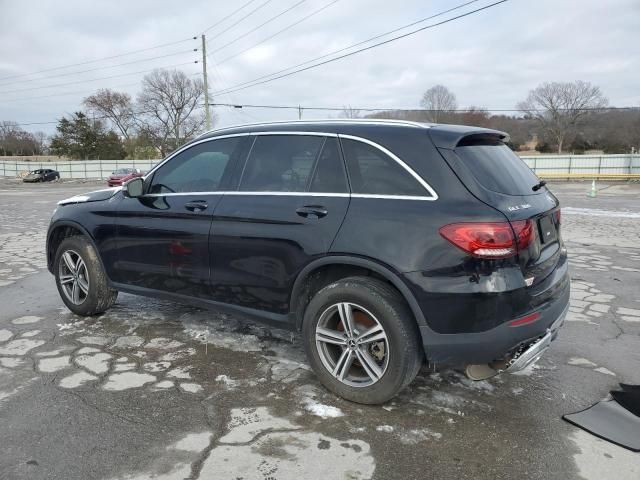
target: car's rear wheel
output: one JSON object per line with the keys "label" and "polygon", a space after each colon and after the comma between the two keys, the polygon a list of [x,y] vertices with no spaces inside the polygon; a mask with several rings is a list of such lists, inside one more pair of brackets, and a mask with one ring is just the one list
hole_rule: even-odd
{"label": "car's rear wheel", "polygon": [[94,315],[104,312],[115,303],[118,292],[110,288],[103,267],[91,242],[85,236],[72,236],[63,240],[57,250],[54,262],[54,271],[57,287],[63,302],[73,313],[84,316]]}
{"label": "car's rear wheel", "polygon": [[311,365],[321,381],[329,390],[351,401],[367,404],[383,403],[394,396],[414,379],[422,363],[423,356],[416,325],[411,312],[402,298],[391,286],[377,279],[366,277],[349,277],[328,285],[316,294],[306,309],[303,322],[303,341]]}

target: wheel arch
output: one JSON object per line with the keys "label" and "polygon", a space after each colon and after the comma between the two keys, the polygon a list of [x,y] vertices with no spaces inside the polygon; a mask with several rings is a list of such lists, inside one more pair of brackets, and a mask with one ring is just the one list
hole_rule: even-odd
{"label": "wheel arch", "polygon": [[98,259],[106,275],[106,270],[99,250],[93,237],[85,227],[75,221],[67,220],[59,220],[50,226],[47,235],[46,247],[47,267],[50,272],[53,273],[53,264],[58,247],[64,239],[72,236],[81,235],[87,238],[97,253]]}
{"label": "wheel arch", "polygon": [[304,298],[308,292],[308,288],[315,273],[332,266],[353,267],[373,272],[377,276],[393,285],[400,293],[407,303],[413,314],[418,327],[428,325],[416,299],[408,287],[397,274],[390,268],[373,260],[367,258],[337,255],[333,255],[316,259],[303,268],[297,276],[292,289],[289,303],[290,317],[294,323],[294,327],[299,331],[301,328],[304,311],[311,298]]}

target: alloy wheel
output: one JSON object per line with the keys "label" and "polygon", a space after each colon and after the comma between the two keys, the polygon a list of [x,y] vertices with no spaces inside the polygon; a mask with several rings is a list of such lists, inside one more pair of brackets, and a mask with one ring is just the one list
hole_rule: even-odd
{"label": "alloy wheel", "polygon": [[317,351],[324,366],[336,379],[347,385],[355,387],[368,387],[379,381],[386,371],[389,361],[389,342],[385,331],[382,325],[372,313],[363,307],[349,302],[341,302],[331,306],[322,313],[316,327],[315,338]]}
{"label": "alloy wheel", "polygon": [[59,264],[58,278],[63,291],[68,300],[76,305],[82,304],[86,299],[89,292],[90,282],[86,264],[78,253],[72,250],[66,250],[62,255]]}

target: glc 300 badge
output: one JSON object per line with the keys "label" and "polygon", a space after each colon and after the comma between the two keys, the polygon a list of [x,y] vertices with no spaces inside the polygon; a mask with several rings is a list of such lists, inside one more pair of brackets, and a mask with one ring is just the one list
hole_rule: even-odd
{"label": "glc 300 badge", "polygon": [[529,204],[523,204],[519,205],[509,206],[508,209],[510,211],[524,210],[525,209],[531,208],[531,205]]}

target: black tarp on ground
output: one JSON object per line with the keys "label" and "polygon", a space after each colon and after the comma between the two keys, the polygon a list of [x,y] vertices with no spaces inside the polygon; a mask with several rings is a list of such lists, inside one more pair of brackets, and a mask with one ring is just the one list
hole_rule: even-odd
{"label": "black tarp on ground", "polygon": [[614,400],[604,400],[582,411],[571,414],[564,415],[563,419],[593,434],[594,435],[635,452],[640,452],[640,417],[619,404]]}
{"label": "black tarp on ground", "polygon": [[619,403],[623,407],[635,415],[635,416],[640,418],[640,388],[631,390],[624,390],[624,386],[622,391],[611,391],[610,393],[615,401]]}

